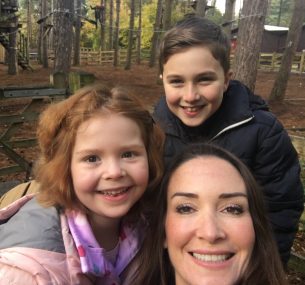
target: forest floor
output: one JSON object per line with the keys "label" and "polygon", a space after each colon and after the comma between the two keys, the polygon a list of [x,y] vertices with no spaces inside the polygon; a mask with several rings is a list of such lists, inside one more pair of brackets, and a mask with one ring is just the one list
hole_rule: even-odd
{"label": "forest floor", "polygon": [[[115,68],[111,66],[81,66],[81,68],[73,68],[74,71],[79,70],[92,73],[96,76],[96,81],[111,87],[118,85],[126,87],[139,96],[150,110],[163,93],[162,85],[158,81],[158,76],[157,69],[153,68],[149,68],[144,64],[139,66],[133,66],[128,72],[122,68]],[[283,103],[270,103],[270,108],[277,116],[289,133],[303,137],[305,137],[305,74],[292,74],[288,83],[285,100]],[[44,69],[39,66],[34,66],[34,72],[21,70],[17,76],[7,75],[7,67],[0,63],[0,87],[17,86],[29,87],[38,86],[45,86],[49,84],[52,68]],[[260,95],[267,100],[272,88],[277,73],[258,71],[255,93]],[[6,99],[0,101],[0,109],[1,115],[19,114],[30,99]],[[305,258],[305,233],[304,224],[300,224],[300,229],[297,235],[293,248],[294,251]],[[35,122],[23,124],[19,132],[15,137],[22,138],[26,138],[35,136]],[[305,285],[305,273],[301,273],[290,269],[288,278],[291,284],[298,285]],[[19,154],[23,156],[27,161],[34,161],[37,156],[37,147],[18,150]],[[0,182],[12,180],[24,181],[24,174],[15,174],[2,177],[0,175]],[[0,167],[10,165],[12,162],[0,153]],[[0,137],[7,127],[7,125],[0,124]],[[47,104],[42,104],[40,111]],[[44,103],[48,103],[47,99]]]}

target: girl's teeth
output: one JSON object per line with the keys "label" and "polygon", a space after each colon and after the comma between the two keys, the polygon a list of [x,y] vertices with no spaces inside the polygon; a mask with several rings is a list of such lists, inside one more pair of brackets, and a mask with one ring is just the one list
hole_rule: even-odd
{"label": "girl's teeth", "polygon": [[128,188],[125,189],[120,191],[101,191],[100,193],[103,195],[112,196],[114,197],[122,194],[128,191]]}

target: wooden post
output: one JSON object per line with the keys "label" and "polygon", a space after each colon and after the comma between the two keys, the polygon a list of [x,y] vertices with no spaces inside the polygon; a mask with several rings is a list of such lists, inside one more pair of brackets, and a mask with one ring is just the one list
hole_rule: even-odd
{"label": "wooden post", "polygon": [[305,50],[303,50],[301,56],[300,63],[300,67],[299,71],[302,72],[304,72],[305,70]]}

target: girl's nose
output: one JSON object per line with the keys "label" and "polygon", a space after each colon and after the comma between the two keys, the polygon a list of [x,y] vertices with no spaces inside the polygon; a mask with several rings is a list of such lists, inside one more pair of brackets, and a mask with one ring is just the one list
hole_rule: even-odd
{"label": "girl's nose", "polygon": [[217,213],[212,213],[214,214],[203,215],[197,223],[197,227],[196,234],[198,238],[208,241],[210,243],[214,243],[220,240],[225,239],[226,235],[225,230],[219,218],[218,216],[217,218]]}
{"label": "girl's nose", "polygon": [[109,159],[105,161],[104,161],[103,165],[102,174],[103,179],[117,179],[122,177],[127,174],[126,173],[121,164],[120,161],[119,161],[115,159]]}

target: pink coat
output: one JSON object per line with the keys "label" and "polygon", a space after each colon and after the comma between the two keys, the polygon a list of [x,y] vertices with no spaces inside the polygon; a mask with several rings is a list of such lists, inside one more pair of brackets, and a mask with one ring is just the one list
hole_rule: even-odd
{"label": "pink coat", "polygon": [[[130,280],[136,268],[134,257],[138,249],[134,252],[129,252],[130,257],[124,269],[119,276],[119,282],[104,277],[94,276],[94,274],[83,273],[79,253],[77,250],[73,236],[70,230],[68,220],[65,214],[59,215],[65,253],[55,252],[49,250],[39,249],[28,247],[16,246],[8,248],[4,248],[0,249],[0,285],[8,285],[12,284],[17,285],[75,285],[79,284],[84,285],[90,284],[105,285],[132,284]],[[36,194],[31,194],[20,199],[0,211],[0,223],[2,223],[12,216]],[[2,237],[0,226],[0,241]],[[125,260],[126,255],[123,254]]]}

